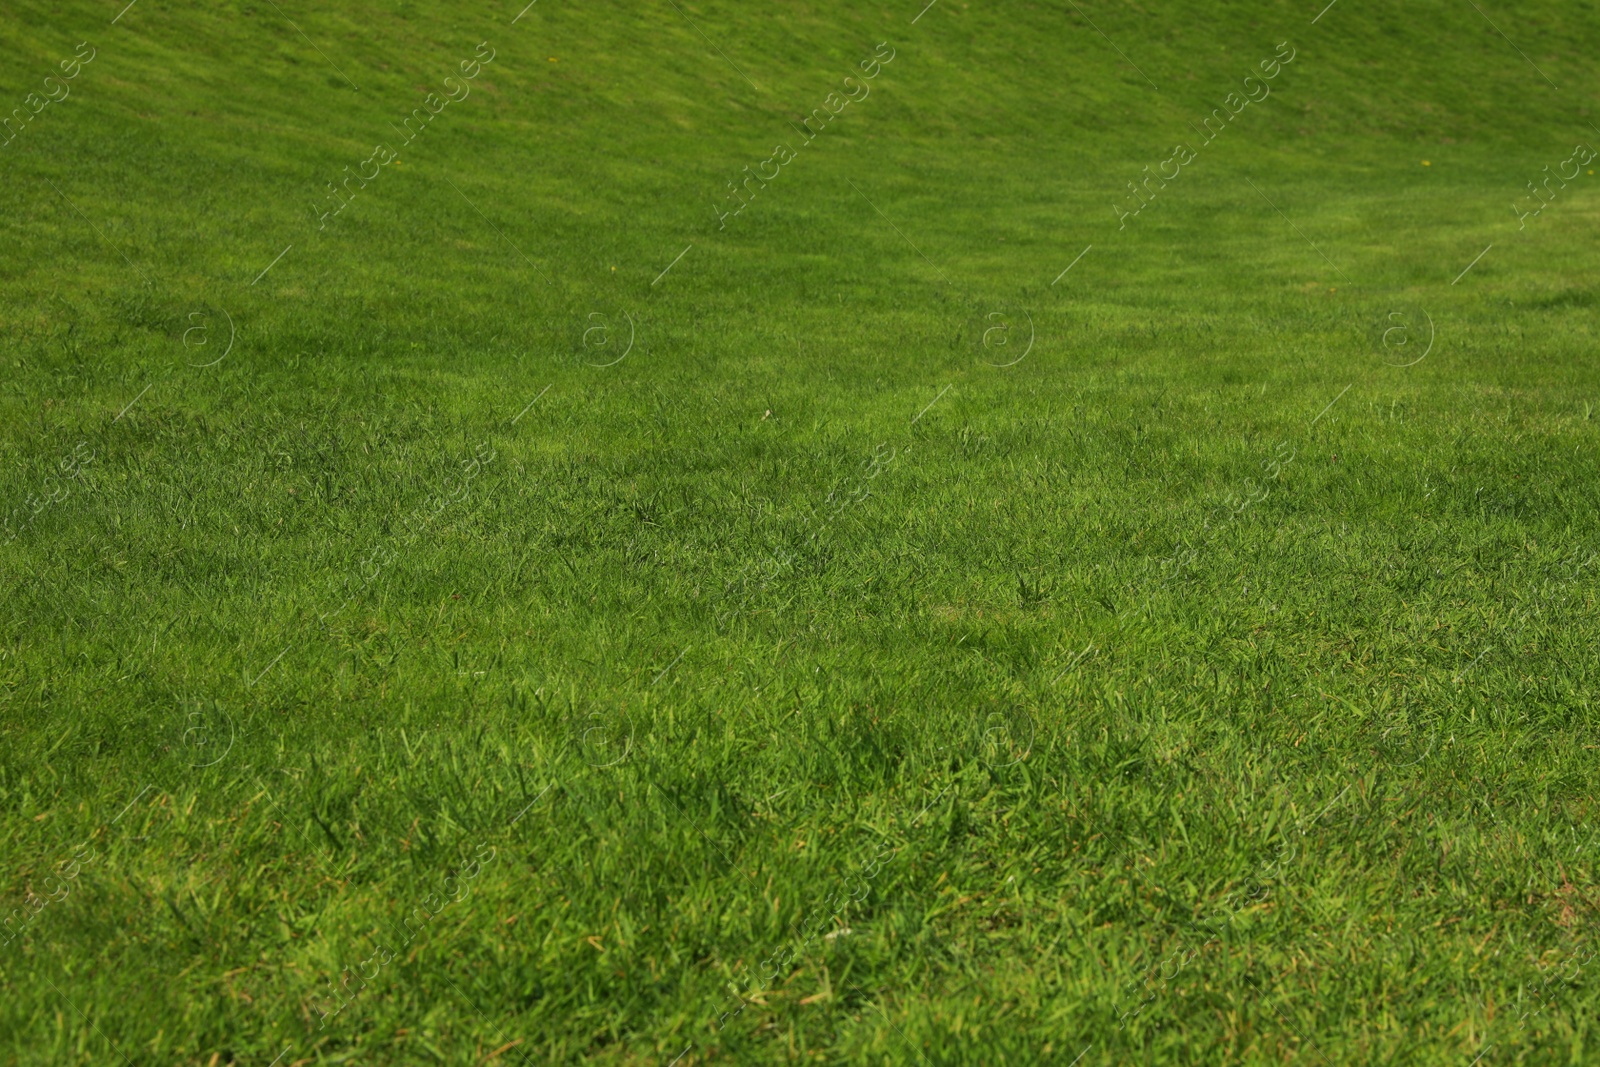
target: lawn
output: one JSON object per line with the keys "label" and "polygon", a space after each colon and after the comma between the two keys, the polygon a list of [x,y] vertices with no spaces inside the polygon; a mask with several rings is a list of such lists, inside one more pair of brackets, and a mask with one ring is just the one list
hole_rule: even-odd
{"label": "lawn", "polygon": [[1574,1064],[1599,1062],[1600,657],[1600,367],[1596,366],[1600,7],[1592,0],[1259,0],[753,5],[717,0],[504,4],[18,0],[0,20],[0,744],[0,1063],[274,1066],[297,1064]]}

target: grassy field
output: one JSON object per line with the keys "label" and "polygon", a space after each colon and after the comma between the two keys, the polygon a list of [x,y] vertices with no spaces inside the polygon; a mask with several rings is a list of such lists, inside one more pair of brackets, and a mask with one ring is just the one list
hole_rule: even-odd
{"label": "grassy field", "polygon": [[1600,1062],[1600,818],[1597,275],[1600,9],[1593,0],[1046,2],[756,6],[716,0],[503,4],[19,0],[0,16],[0,463],[0,1062],[11,1064],[1179,1064],[1571,1064]]}

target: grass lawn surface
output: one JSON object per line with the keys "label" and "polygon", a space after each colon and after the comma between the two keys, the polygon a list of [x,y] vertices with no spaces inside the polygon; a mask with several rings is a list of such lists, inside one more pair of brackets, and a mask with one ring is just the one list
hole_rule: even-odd
{"label": "grass lawn surface", "polygon": [[1599,496],[1600,7],[1592,0],[1285,0],[816,3],[304,0],[11,0],[0,23],[0,663],[0,1063],[21,1065],[590,1064],[1590,1064],[1599,1062]]}

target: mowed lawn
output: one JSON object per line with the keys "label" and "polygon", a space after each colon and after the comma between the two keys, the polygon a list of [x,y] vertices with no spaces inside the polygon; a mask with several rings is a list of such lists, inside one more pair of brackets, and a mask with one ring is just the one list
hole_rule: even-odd
{"label": "mowed lawn", "polygon": [[714,0],[508,4],[20,1],[0,23],[0,396],[0,1063],[33,1064],[1430,1064],[1595,1063],[1600,522],[1596,350],[1600,13],[1592,2],[1243,0],[761,5]]}

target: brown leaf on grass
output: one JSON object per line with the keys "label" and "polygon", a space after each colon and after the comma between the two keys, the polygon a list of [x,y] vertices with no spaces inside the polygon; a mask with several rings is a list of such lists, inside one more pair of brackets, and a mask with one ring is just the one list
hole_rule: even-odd
{"label": "brown leaf on grass", "polygon": [[499,1048],[487,1054],[481,1062],[488,1063],[507,1051],[522,1043],[522,1039],[517,1039],[503,1045]]}

